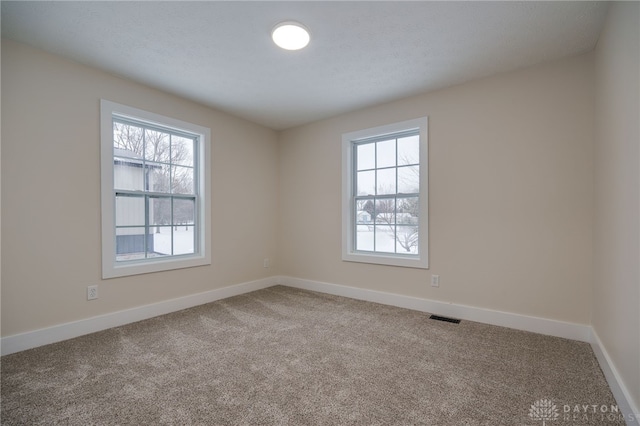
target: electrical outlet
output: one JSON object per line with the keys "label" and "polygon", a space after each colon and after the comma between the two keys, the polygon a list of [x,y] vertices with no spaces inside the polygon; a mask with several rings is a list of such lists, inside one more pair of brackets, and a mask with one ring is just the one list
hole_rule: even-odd
{"label": "electrical outlet", "polygon": [[92,285],[87,287],[87,300],[93,300],[98,298],[98,285]]}
{"label": "electrical outlet", "polygon": [[431,278],[431,286],[434,287],[439,287],[440,285],[440,280],[439,275],[432,275]]}
{"label": "electrical outlet", "polygon": [[270,266],[270,262],[269,258],[265,258],[263,262],[264,269],[265,268],[269,268]]}

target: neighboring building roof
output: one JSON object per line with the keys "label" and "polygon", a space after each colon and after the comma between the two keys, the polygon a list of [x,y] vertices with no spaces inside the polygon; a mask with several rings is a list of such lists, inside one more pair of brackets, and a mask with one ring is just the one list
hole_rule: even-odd
{"label": "neighboring building roof", "polygon": [[129,150],[118,148],[114,148],[114,164],[123,165],[142,168],[144,164],[147,168],[153,168],[158,169],[162,167],[160,165],[152,164],[145,164],[143,158],[134,152]]}
{"label": "neighboring building roof", "polygon": [[141,157],[134,152],[129,150],[118,148],[114,148],[114,156],[121,157],[125,157],[129,158],[142,160],[142,157]]}

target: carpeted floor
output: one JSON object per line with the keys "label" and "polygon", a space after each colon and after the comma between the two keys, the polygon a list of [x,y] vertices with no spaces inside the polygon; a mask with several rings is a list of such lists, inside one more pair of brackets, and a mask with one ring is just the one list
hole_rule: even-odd
{"label": "carpeted floor", "polygon": [[[1,358],[1,425],[67,424],[72,425],[160,425],[273,425],[543,425],[624,425],[620,415],[602,414],[602,407],[610,408],[615,402],[589,344],[466,321],[456,324],[430,320],[428,314],[335,296],[278,286]],[[575,405],[597,405],[597,414],[588,409],[575,412]]]}

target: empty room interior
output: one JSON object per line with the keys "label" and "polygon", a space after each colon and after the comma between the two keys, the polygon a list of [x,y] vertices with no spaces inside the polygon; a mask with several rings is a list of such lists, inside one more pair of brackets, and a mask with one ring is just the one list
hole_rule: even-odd
{"label": "empty room interior", "polygon": [[[1,424],[215,424],[638,425],[640,418],[640,2],[39,2],[1,1]],[[298,38],[285,47],[287,29]]]}

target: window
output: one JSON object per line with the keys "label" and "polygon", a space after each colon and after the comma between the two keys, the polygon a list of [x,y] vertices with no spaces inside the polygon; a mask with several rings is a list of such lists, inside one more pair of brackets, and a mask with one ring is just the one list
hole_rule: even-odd
{"label": "window", "polygon": [[210,129],[111,102],[101,100],[101,131],[103,278],[107,278],[210,264],[210,239],[207,227],[210,222],[210,201],[206,190],[210,179],[209,150]]}
{"label": "window", "polygon": [[343,260],[370,263],[421,268],[428,268],[427,181],[427,117],[351,133],[343,134]]}

